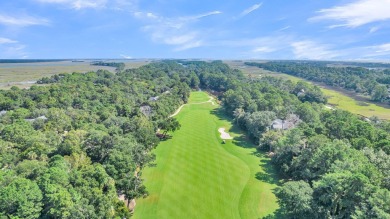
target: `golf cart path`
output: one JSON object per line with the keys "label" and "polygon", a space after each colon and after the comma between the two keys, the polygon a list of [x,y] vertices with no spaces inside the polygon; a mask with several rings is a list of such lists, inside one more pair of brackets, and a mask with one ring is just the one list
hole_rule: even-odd
{"label": "golf cart path", "polygon": [[173,117],[180,113],[180,112],[184,106],[189,105],[203,104],[208,103],[212,103],[210,104],[215,105],[214,101],[213,103],[214,98],[210,96],[208,97],[211,98],[207,101],[196,103],[190,103],[181,105],[173,114],[169,116],[169,118]]}

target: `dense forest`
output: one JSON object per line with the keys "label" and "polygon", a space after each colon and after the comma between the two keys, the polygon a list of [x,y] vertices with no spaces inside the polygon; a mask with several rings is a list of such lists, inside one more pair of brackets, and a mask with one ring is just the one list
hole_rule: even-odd
{"label": "dense forest", "polygon": [[339,87],[357,92],[365,95],[369,95],[373,101],[390,103],[390,98],[389,94],[390,86],[390,69],[384,69],[378,68],[372,69],[368,68],[374,66],[389,66],[385,64],[381,65],[370,65],[366,64],[348,63],[352,65],[358,65],[358,67],[352,66],[345,66],[327,62],[301,61],[270,61],[272,62],[261,63],[249,62],[245,63],[246,65],[255,66],[272,71],[279,72],[303,78],[311,81],[324,83],[331,86]]}
{"label": "dense forest", "polygon": [[[167,117],[188,99],[190,89],[186,83],[181,82],[180,77],[187,78],[184,71],[177,71],[166,64],[160,63],[116,74],[105,71],[91,72],[84,74],[75,73],[58,75],[40,82],[48,81],[52,83],[45,86],[33,86],[29,89],[22,90],[15,87],[8,91],[0,91],[0,217],[15,218],[129,218],[130,212],[123,202],[118,199],[118,195],[124,195],[128,200],[147,194],[140,178],[144,166],[154,159],[151,151],[159,142],[155,132],[160,128],[177,129],[177,121]],[[153,101],[149,98],[159,96],[158,101]]]}
{"label": "dense forest", "polygon": [[[142,169],[155,158],[151,151],[160,142],[155,133],[160,129],[173,130],[180,128],[176,121],[168,116],[188,99],[191,88],[208,89],[221,100],[222,110],[234,120],[262,150],[268,153],[283,182],[276,192],[281,208],[277,215],[283,215],[288,218],[390,218],[390,123],[373,118],[369,121],[344,111],[327,109],[323,106],[327,101],[319,88],[304,82],[296,82],[270,77],[255,79],[246,77],[238,70],[232,69],[220,61],[209,62],[193,61],[166,61],[147,65],[137,69],[128,69],[115,74],[103,71],[85,73],[62,74],[40,80],[46,86],[34,86],[27,90],[21,90],[15,87],[8,91],[0,91],[0,216],[12,218],[122,218],[130,216],[129,210],[117,196],[122,194],[131,199],[147,195],[141,179]],[[258,177],[266,179],[266,175]]]}

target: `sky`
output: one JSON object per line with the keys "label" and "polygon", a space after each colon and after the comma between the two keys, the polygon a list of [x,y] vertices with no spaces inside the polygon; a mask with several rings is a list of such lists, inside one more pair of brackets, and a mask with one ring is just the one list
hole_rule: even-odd
{"label": "sky", "polygon": [[18,58],[31,59],[48,58],[52,59],[99,58],[182,58],[226,59],[302,59],[325,60],[379,60],[390,61],[390,0],[265,0],[261,1],[243,0],[1,0],[0,5],[0,59],[11,59]]}

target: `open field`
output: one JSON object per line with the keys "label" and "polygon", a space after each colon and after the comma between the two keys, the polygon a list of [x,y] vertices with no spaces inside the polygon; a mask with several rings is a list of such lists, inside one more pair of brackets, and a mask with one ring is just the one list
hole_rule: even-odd
{"label": "open field", "polygon": [[[27,88],[31,86],[37,80],[43,77],[48,77],[56,74],[63,73],[71,73],[75,72],[84,73],[90,71],[96,71],[100,69],[104,69],[115,73],[115,68],[111,67],[103,66],[96,66],[90,65],[90,60],[87,60],[83,62],[62,61],[54,62],[24,63],[0,63],[0,89],[8,89],[13,86],[17,86],[21,88]],[[150,62],[147,60],[108,60],[114,62],[124,62],[126,65],[126,69],[133,68],[137,68]]]}
{"label": "open field", "polygon": [[[134,218],[164,218],[175,219],[208,218],[212,219],[217,218],[259,218],[275,211],[278,207],[275,196],[272,192],[278,182],[268,158],[258,153],[246,139],[244,135],[227,120],[219,110],[219,107],[208,102],[209,98],[205,92],[192,92],[189,104],[185,105],[176,117],[181,124],[181,129],[172,134],[172,139],[160,143],[154,152],[157,156],[156,165],[145,169],[142,176],[145,180],[145,184],[150,194],[147,198],[137,200]],[[226,144],[222,144],[218,128],[225,128],[233,138],[233,140],[226,140]],[[193,104],[193,103],[207,102],[202,104]]]}
{"label": "open field", "polygon": [[338,108],[346,110],[355,114],[359,114],[364,116],[367,117],[376,116],[381,119],[385,119],[390,120],[390,109],[366,102],[361,102],[354,99],[340,92],[328,89],[321,88],[322,92],[328,97],[328,102],[329,104]]}
{"label": "open field", "polygon": [[243,73],[249,77],[257,78],[267,76],[275,76],[279,77],[293,81],[297,81],[302,80],[302,79],[286,74],[269,71],[264,69],[253,66],[246,66],[244,63],[247,61],[223,61],[227,64],[232,68],[241,70]]}
{"label": "open field", "polygon": [[308,81],[304,79],[296,77],[282,73],[269,71],[257,67],[251,66],[245,66],[244,62],[236,61],[226,61],[226,63],[233,68],[239,69],[245,73],[249,77],[270,76],[274,76],[289,79],[295,82],[301,80],[305,81],[309,83],[313,83],[320,87],[322,91],[328,98],[328,103],[334,107],[367,117],[376,116],[381,119],[390,120],[390,107],[381,106],[381,105],[370,102],[368,98],[363,97],[341,89],[338,89]]}

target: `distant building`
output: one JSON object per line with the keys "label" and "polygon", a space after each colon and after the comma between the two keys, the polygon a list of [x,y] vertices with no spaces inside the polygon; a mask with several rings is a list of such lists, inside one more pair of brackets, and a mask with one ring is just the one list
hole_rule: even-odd
{"label": "distant building", "polygon": [[286,119],[287,120],[277,119],[273,121],[272,120],[271,128],[275,130],[288,130],[296,127],[301,121],[298,116],[294,114],[290,114]]}
{"label": "distant building", "polygon": [[39,117],[38,117],[34,119],[25,119],[25,121],[29,122],[33,122],[37,120],[47,120],[47,117],[45,116],[41,116]]}
{"label": "distant building", "polygon": [[152,108],[150,106],[146,105],[145,106],[141,106],[140,109],[141,113],[148,117],[152,114]]}
{"label": "distant building", "polygon": [[151,97],[150,96],[149,101],[153,101],[154,102],[158,100],[159,98],[159,96],[155,96],[157,97]]}
{"label": "distant building", "polygon": [[305,94],[305,90],[303,89],[301,89],[301,91],[297,93],[297,96],[304,96]]}

